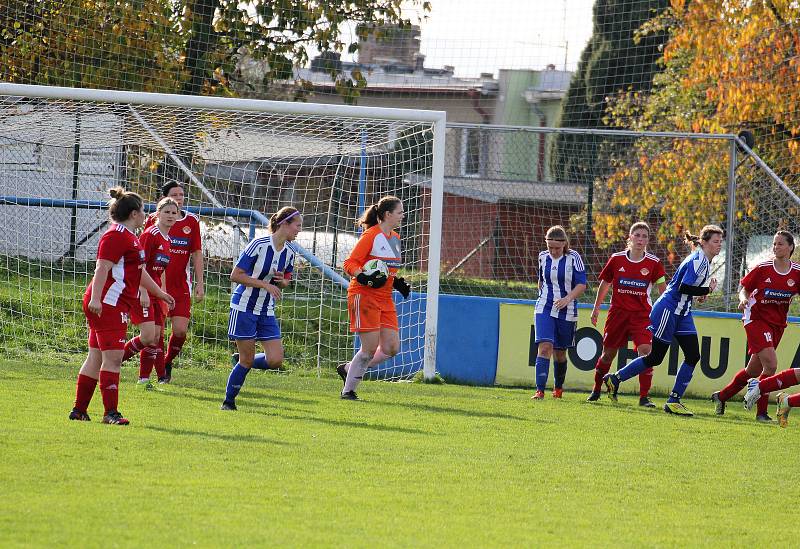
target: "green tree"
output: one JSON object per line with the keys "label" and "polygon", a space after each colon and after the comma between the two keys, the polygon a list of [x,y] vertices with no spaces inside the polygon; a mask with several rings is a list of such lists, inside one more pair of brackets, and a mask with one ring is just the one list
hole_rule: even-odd
{"label": "green tree", "polygon": [[[657,61],[661,54],[660,50],[667,38],[667,32],[653,33],[637,37],[636,30],[667,7],[670,0],[596,0],[593,12],[593,34],[582,54],[576,72],[572,78],[557,125],[566,128],[602,128],[606,126],[604,119],[608,99],[623,91],[650,90],[653,76],[659,69]],[[591,184],[595,178],[608,171],[607,150],[601,150],[604,144],[593,136],[560,134],[551,143],[550,166],[556,180]]]}
{"label": "green tree", "polygon": [[[194,94],[235,94],[238,62],[246,55],[263,62],[267,68],[263,77],[266,83],[293,79],[293,67],[307,63],[310,46],[321,52],[356,52],[359,40],[387,25],[409,26],[410,22],[403,14],[403,7],[420,3],[424,11],[430,9],[430,3],[420,0],[260,0],[128,0],[8,0],[7,8],[0,10],[0,78],[10,82]],[[366,84],[365,75],[355,71],[348,75],[333,74],[339,93],[352,100]],[[355,36],[347,39],[345,30],[355,24]]]}

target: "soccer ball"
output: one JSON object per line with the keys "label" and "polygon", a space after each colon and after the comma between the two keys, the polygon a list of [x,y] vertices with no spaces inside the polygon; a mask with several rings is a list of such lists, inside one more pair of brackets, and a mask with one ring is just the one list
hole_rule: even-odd
{"label": "soccer ball", "polygon": [[363,271],[367,276],[371,276],[378,272],[382,273],[383,277],[388,277],[389,271],[387,264],[383,260],[377,259],[371,259],[364,264],[362,268]]}

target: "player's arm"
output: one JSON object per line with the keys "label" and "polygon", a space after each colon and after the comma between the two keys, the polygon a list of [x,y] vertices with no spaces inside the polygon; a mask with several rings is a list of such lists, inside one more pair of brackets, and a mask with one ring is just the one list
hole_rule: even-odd
{"label": "player's arm", "polygon": [[87,308],[98,317],[101,313],[102,309],[102,292],[110,272],[114,264],[110,261],[105,259],[97,259],[96,266],[91,287],[91,297]]}
{"label": "player's arm", "polygon": [[601,280],[594,305],[591,315],[591,321],[592,325],[596,326],[598,320],[600,307],[608,293],[608,292],[612,285],[611,283],[605,280]]}
{"label": "player's arm", "polygon": [[351,276],[356,277],[363,271],[363,266],[369,257],[369,253],[373,246],[373,238],[365,234],[358,241],[348,257],[343,264],[343,270]]}
{"label": "player's arm", "polygon": [[[147,294],[148,292],[167,303],[171,310],[175,303],[174,298],[164,291],[152,278],[147,271],[143,269],[140,284],[140,294]],[[145,306],[143,301],[141,305]],[[141,292],[143,288],[145,291]]]}
{"label": "player's arm", "polygon": [[667,285],[664,275],[655,282],[656,288],[659,294],[660,295],[664,293],[666,289]]}
{"label": "player's arm", "polygon": [[259,279],[251,276],[245,270],[236,265],[233,269],[230,277],[232,282],[243,285],[244,286],[263,289],[270,293],[273,298],[277,300],[281,299],[281,291],[279,287],[268,281]]}
{"label": "player's arm", "polygon": [[757,288],[758,269],[754,269],[748,273],[740,280],[739,299],[740,299],[738,309],[744,310],[753,292]]}
{"label": "player's arm", "polygon": [[202,249],[198,249],[191,253],[191,258],[194,275],[194,282],[195,280],[193,291],[195,299],[198,302],[202,301],[205,295],[204,288],[204,261]]}

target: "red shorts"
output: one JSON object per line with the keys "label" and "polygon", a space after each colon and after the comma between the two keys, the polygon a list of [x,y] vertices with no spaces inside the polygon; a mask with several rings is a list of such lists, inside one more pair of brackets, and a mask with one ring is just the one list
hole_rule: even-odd
{"label": "red shorts", "polygon": [[129,317],[129,306],[125,303],[120,301],[117,305],[113,306],[103,303],[100,316],[96,315],[88,310],[89,296],[88,292],[83,299],[83,309],[89,328],[89,335],[88,342],[90,348],[96,348],[102,351],[109,350],[123,350],[127,337],[127,329]]}
{"label": "red shorts", "polygon": [[348,294],[348,310],[350,318],[350,332],[370,332],[385,328],[399,330],[396,308],[394,302],[389,298],[376,299],[368,294]]}
{"label": "red shorts", "polygon": [[648,329],[650,322],[648,313],[644,311],[629,311],[612,307],[606,319],[604,331],[603,344],[605,348],[626,348],[629,340],[634,341],[634,350],[638,350],[641,345],[650,345],[652,341],[652,334]]}
{"label": "red shorts", "polygon": [[191,317],[191,294],[189,293],[177,294],[179,295],[171,294],[175,301],[175,307],[171,310],[165,311],[165,314],[170,317],[176,317],[174,316],[189,318]]}
{"label": "red shorts", "polygon": [[143,309],[139,301],[131,308],[131,320],[134,325],[139,325],[145,322],[153,322],[159,326],[163,326],[165,321],[165,313],[166,305],[159,299],[152,297],[151,295],[151,306],[145,309]]}
{"label": "red shorts", "polygon": [[748,345],[748,353],[752,355],[757,353],[766,348],[770,347],[777,348],[786,326],[778,326],[759,320],[752,320],[744,326],[746,332]]}

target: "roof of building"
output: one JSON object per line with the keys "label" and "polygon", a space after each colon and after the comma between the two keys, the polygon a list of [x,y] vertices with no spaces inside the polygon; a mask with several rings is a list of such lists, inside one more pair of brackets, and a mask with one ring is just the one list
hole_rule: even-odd
{"label": "roof of building", "polygon": [[[444,180],[444,193],[469,198],[489,203],[512,202],[547,202],[555,204],[572,204],[576,205],[586,203],[587,197],[587,190],[585,185],[566,182],[541,182],[521,181],[475,177],[458,177],[446,176]],[[414,182],[427,188],[431,187],[431,180],[417,175]]]}

